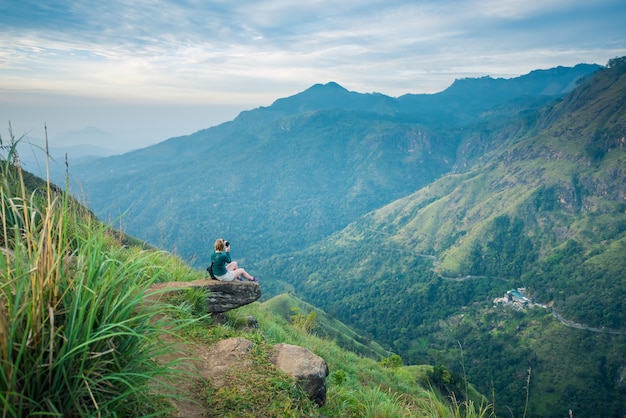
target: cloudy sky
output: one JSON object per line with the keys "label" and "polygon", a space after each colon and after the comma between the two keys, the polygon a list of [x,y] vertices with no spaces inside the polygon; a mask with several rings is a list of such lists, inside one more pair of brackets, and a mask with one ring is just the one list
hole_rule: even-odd
{"label": "cloudy sky", "polygon": [[82,142],[76,132],[92,126],[83,136],[119,152],[156,143],[173,136],[183,135],[233,119],[240,111],[269,105],[276,99],[298,93],[316,83],[337,82],[349,90],[398,96],[407,93],[432,93],[444,90],[457,78],[489,76],[510,78],[540,69],[584,63],[606,64],[609,59],[626,54],[626,3],[622,0],[380,0],[269,0],[265,1],[197,0],[0,0],[0,136],[7,138],[9,120],[15,134],[42,138],[46,123],[49,137],[62,143]]}

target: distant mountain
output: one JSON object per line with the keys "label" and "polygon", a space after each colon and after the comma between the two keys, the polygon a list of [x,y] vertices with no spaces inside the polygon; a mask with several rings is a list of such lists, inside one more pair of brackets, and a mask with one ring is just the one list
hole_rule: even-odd
{"label": "distant mountain", "polygon": [[270,110],[280,112],[286,115],[306,112],[332,109],[336,109],[382,113],[395,113],[399,107],[396,100],[388,96],[378,93],[365,94],[349,91],[335,82],[330,82],[326,84],[317,84],[302,92],[290,97],[276,100],[270,107]]}
{"label": "distant mountain", "polygon": [[402,124],[340,110],[326,110],[276,119],[264,125],[248,124],[242,119],[185,137],[172,139],[145,149],[92,162],[86,167],[75,167],[72,173],[80,180],[90,200],[89,205],[104,219],[115,219],[125,213],[124,224],[128,231],[144,238],[154,244],[176,250],[189,259],[198,254],[199,263],[206,264],[212,242],[219,236],[229,237],[240,257],[255,253],[260,257],[301,248],[342,228],[355,218],[417,189],[449,169],[454,156],[454,141],[425,127]]}
{"label": "distant mountain", "polygon": [[476,122],[517,115],[520,111],[539,108],[555,98],[570,92],[584,79],[598,70],[601,66],[594,64],[580,64],[573,67],[561,67],[545,70],[535,70],[526,75],[510,79],[499,78],[495,79],[489,76],[456,80],[448,89],[434,95],[418,94],[409,94],[399,97],[400,112],[411,115],[418,115],[417,121],[426,122],[437,125],[463,125]]}
{"label": "distant mountain", "polygon": [[[463,116],[474,113],[476,89],[469,89],[465,96],[456,91],[448,101],[446,94],[397,99],[382,95],[350,92],[335,83],[314,86],[301,93],[277,101],[271,106],[243,112],[235,120],[187,136],[170,139],[154,146],[82,165],[74,164],[69,172],[80,182],[80,193],[86,193],[89,205],[104,220],[114,220],[124,215],[123,224],[129,233],[178,252],[198,265],[206,264],[211,244],[217,236],[231,238],[234,253],[250,263],[271,255],[301,249],[343,228],[356,218],[417,190],[452,169],[457,158],[457,148],[466,133],[453,131],[459,124],[453,117],[445,130],[435,123],[415,123],[416,119],[439,120],[430,108],[460,109]],[[499,92],[490,95],[490,105],[507,109],[508,115],[515,115],[535,102],[524,100],[511,108],[512,99],[521,93],[518,79],[510,79],[512,92],[501,86],[506,80],[496,81]],[[596,70],[598,66],[584,66],[556,72],[549,77],[531,77],[537,85],[529,91],[544,93],[558,78],[564,87]],[[414,110],[414,102],[427,103],[428,97],[433,104],[423,114]],[[488,93],[491,83],[487,82],[482,93]],[[534,96],[540,103],[548,96]]]}
{"label": "distant mountain", "polygon": [[[50,166],[51,174],[60,184],[64,184],[65,168],[66,161],[70,161],[72,165],[77,164],[87,164],[92,160],[109,156],[116,153],[108,145],[113,138],[113,136],[95,127],[87,127],[80,130],[61,133],[49,141],[48,148],[48,154],[50,158]],[[42,178],[46,178],[46,146],[45,139],[39,138],[23,137],[18,145],[18,150],[21,162],[26,169]],[[91,145],[96,142],[102,145]]]}
{"label": "distant mountain", "polygon": [[448,89],[436,94],[408,94],[395,98],[378,93],[363,94],[349,91],[336,83],[317,84],[302,92],[292,96],[276,100],[271,106],[258,109],[250,112],[255,116],[266,118],[270,115],[282,116],[314,111],[336,109],[374,113],[393,116],[414,122],[433,123],[445,123],[447,126],[475,122],[477,117],[488,118],[486,112],[510,102],[523,102],[516,106],[516,110],[540,107],[553,98],[562,96],[575,88],[583,79],[602,67],[596,64],[580,64],[573,67],[561,67],[545,70],[536,70],[526,75],[510,79],[486,77],[456,80]]}

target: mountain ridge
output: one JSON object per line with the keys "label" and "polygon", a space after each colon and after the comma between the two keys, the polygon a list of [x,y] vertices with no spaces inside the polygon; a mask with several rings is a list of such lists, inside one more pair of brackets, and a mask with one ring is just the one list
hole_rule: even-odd
{"label": "mountain ridge", "polygon": [[[524,75],[508,79],[487,77],[457,79],[445,90],[432,94],[404,94],[397,97],[388,96],[381,93],[359,93],[349,90],[333,81],[324,84],[318,83],[297,94],[276,100],[268,107],[262,107],[255,110],[286,114],[295,114],[310,111],[338,108],[346,110],[357,110],[389,115],[402,114],[409,114],[425,110],[434,103],[441,112],[453,98],[472,99],[472,106],[479,104],[477,98],[483,99],[486,91],[497,91],[487,103],[480,104],[482,111],[518,97],[529,96],[542,96],[555,97],[571,91],[581,79],[603,67],[596,64],[579,64],[573,67],[560,67],[544,70],[534,70]],[[247,114],[252,111],[241,112]]]}
{"label": "mountain ridge", "polygon": [[[200,231],[228,235],[242,244],[249,254],[269,255],[273,251],[249,239],[250,234],[263,238],[270,229],[268,216],[251,219],[244,225],[240,220],[258,212],[255,204],[272,214],[270,219],[284,219],[283,225],[271,229],[284,231],[277,242],[286,242],[286,251],[301,247],[298,232],[288,227],[289,223],[310,219],[301,231],[320,238],[348,224],[350,220],[390,201],[412,192],[450,169],[456,160],[455,149],[461,138],[458,133],[440,129],[438,124],[417,124],[412,119],[379,111],[380,107],[362,111],[365,103],[395,101],[385,95],[353,93],[335,83],[314,86],[294,96],[277,100],[273,106],[243,112],[232,121],[182,137],[172,138],[150,147],[76,166],[69,173],[75,178],[80,178],[80,190],[86,190],[92,206],[103,219],[117,219],[126,212],[124,222],[131,233],[144,235],[154,244],[167,242],[170,249],[175,246],[187,257],[197,257],[202,264],[207,256],[199,255]],[[332,99],[316,109],[295,114],[281,108],[303,108],[297,103],[318,100],[321,93],[329,90],[342,97],[357,98],[350,110],[340,109]],[[163,210],[197,217],[196,223],[181,230],[168,222]],[[201,215],[204,208],[224,208],[222,227]],[[171,189],[165,195],[176,196],[178,190],[187,195],[187,202],[169,198],[164,202],[147,203],[163,195],[164,180]],[[332,165],[331,169],[318,170],[319,162]],[[337,196],[319,200],[321,191]],[[144,219],[156,219],[155,224],[149,226]],[[342,203],[339,196],[352,201]],[[279,188],[276,179],[285,182]],[[216,189],[220,187],[225,189],[221,195]],[[241,204],[229,203],[241,199]],[[571,73],[564,78],[573,79]]]}

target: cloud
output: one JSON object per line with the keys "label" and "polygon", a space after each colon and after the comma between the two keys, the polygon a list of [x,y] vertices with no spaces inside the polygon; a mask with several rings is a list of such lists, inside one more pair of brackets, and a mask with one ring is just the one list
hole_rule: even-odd
{"label": "cloud", "polygon": [[[145,96],[145,85],[158,97],[183,98],[198,87],[210,90],[240,77],[245,87],[251,87],[245,80],[273,85],[285,79],[292,84],[305,77],[326,76],[344,79],[379,79],[378,85],[384,86],[387,79],[428,73],[439,68],[445,74],[457,74],[468,61],[474,68],[479,60],[489,63],[497,61],[499,56],[518,56],[525,46],[528,55],[550,48],[542,34],[547,31],[564,33],[559,39],[570,37],[575,33],[564,21],[559,25],[539,24],[542,15],[559,13],[575,6],[585,9],[584,2],[554,0],[539,3],[516,0],[488,0],[435,2],[369,1],[309,1],[219,2],[146,0],[140,1],[112,0],[108,2],[23,2],[10,14],[0,55],[3,59],[2,69],[19,85],[27,82],[19,77],[27,69],[28,82],[42,86],[49,82],[50,88],[69,88],[68,84],[74,85],[76,90],[115,91],[117,95],[129,90]],[[613,7],[618,3],[603,1],[604,7]],[[537,33],[523,31],[524,27],[538,29]]]}
{"label": "cloud", "polygon": [[0,2],[0,103],[10,110],[11,101],[25,101],[35,93],[56,94],[59,99],[70,97],[121,103],[212,106],[267,105],[275,99],[297,93],[315,83],[335,81],[349,89],[364,92],[375,91],[391,95],[442,91],[457,78],[480,76],[513,77],[535,69],[589,62],[604,64],[608,59],[626,54],[626,4],[621,0],[549,0],[534,2],[518,0],[391,0],[384,2],[377,0],[299,0],[234,1],[224,0],[47,0],[22,0],[18,2]]}

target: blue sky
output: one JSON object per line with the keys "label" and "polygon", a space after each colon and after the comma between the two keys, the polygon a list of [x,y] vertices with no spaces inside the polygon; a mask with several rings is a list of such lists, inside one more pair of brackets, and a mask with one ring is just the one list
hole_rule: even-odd
{"label": "blue sky", "polygon": [[107,133],[108,139],[98,136],[100,144],[119,152],[159,142],[170,137],[187,134],[234,118],[240,111],[271,104],[275,99],[298,93],[316,83],[337,82],[350,90],[398,96],[407,93],[433,93],[446,89],[456,78],[489,76],[509,78],[537,69],[588,63],[606,64],[610,58],[626,55],[626,3],[622,0],[460,0],[406,1],[336,0],[264,1],[140,0],[74,1],[52,0],[0,0],[0,134],[6,139],[9,120],[15,133],[42,138],[44,122],[50,138],[62,144],[80,140],[68,134],[92,126]]}

